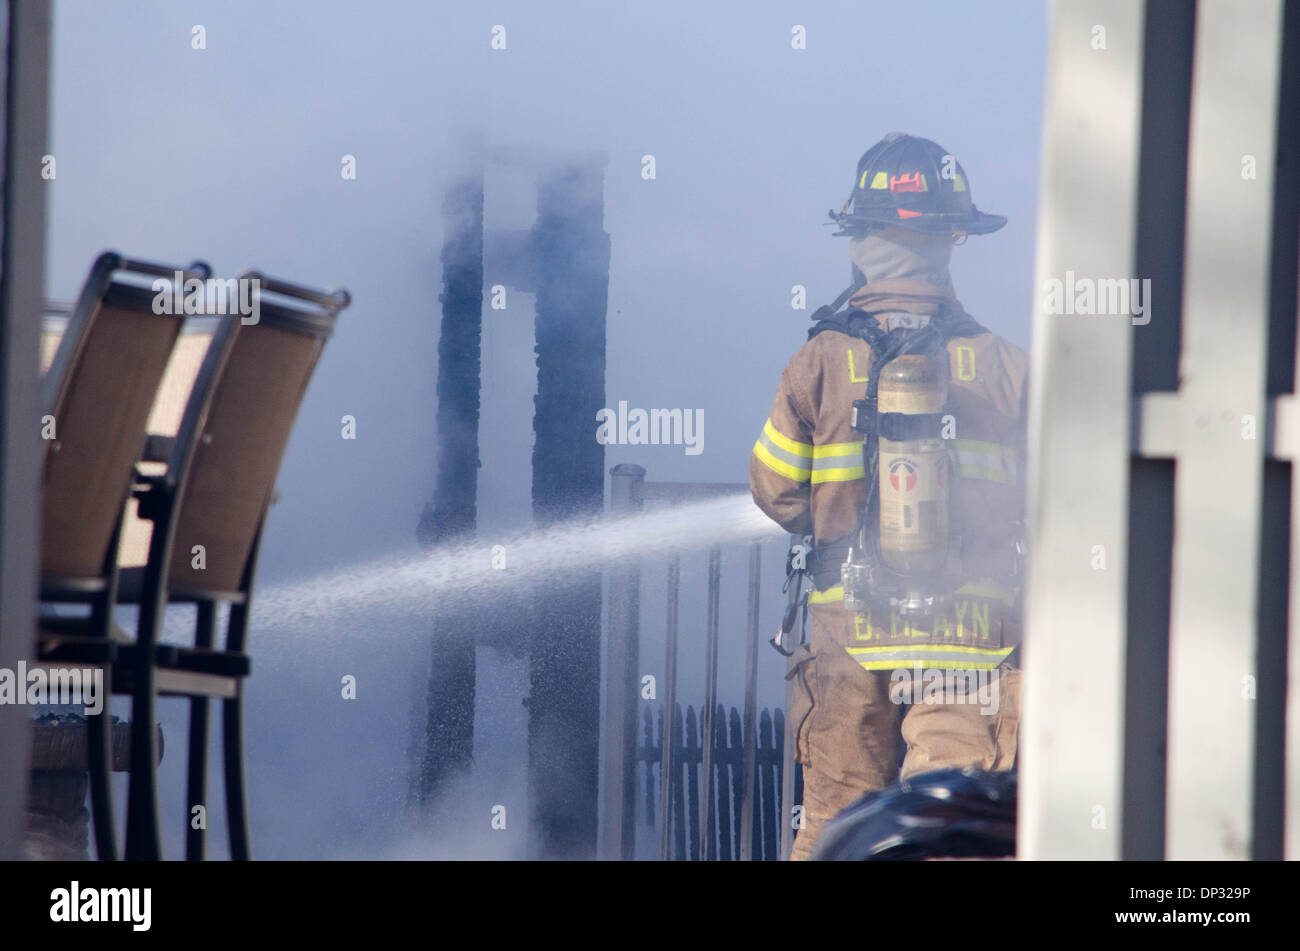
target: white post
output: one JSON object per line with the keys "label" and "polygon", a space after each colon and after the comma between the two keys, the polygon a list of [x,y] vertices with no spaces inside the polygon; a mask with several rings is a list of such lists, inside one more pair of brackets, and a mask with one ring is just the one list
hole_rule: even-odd
{"label": "white post", "polygon": [[1275,140],[1282,15],[1281,0],[1199,0],[1197,14],[1189,154],[1180,399],[1182,423],[1177,465],[1171,613],[1167,849],[1168,858],[1226,859],[1251,857],[1253,809],[1257,616],[1262,473],[1267,441],[1264,437]]}
{"label": "white post", "polygon": [[1073,298],[1072,281],[1134,278],[1145,3],[1127,0],[1065,1],[1054,4],[1049,48],[1033,332],[1028,503],[1032,539],[1026,591],[1026,680],[1020,743],[1021,776],[1018,855],[1025,858],[1118,859],[1121,849],[1127,553],[1132,325],[1128,317],[1052,313],[1044,293],[1050,280],[1062,282],[1063,304]]}
{"label": "white post", "polygon": [[[5,29],[7,44],[7,112],[4,116],[2,258],[0,265],[0,491],[0,666],[15,670],[19,659],[33,657],[40,530],[39,522],[40,460],[37,407],[39,342],[44,274],[46,188],[40,173],[42,156],[47,152],[48,79],[51,6],[43,0],[9,0]],[[27,707],[5,703],[0,706],[0,752],[5,766],[0,771],[0,860],[21,858],[23,848],[24,808],[28,793],[32,725]]]}

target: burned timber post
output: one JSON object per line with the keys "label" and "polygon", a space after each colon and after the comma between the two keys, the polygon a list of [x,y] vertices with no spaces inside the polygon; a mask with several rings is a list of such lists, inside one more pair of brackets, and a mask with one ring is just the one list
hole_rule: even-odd
{"label": "burned timber post", "polygon": [[[455,184],[445,195],[442,210],[444,224],[442,318],[438,349],[437,470],[433,502],[426,506],[416,532],[423,546],[470,540],[476,526],[483,283],[483,184],[481,173]],[[455,602],[439,605],[433,636],[433,659],[427,693],[425,748],[414,791],[417,803],[430,803],[451,777],[468,769],[472,758],[475,687],[475,624],[482,621],[471,613],[469,605]]]}
{"label": "burned timber post", "polygon": [[[611,241],[603,226],[603,156],[561,161],[509,150],[489,152],[489,161],[537,171],[537,219],[529,231],[484,231],[482,170],[451,188],[445,200],[444,288],[437,391],[438,464],[434,500],[426,507],[416,534],[425,547],[473,538],[475,530],[483,293],[486,256],[492,281],[534,295],[537,368],[532,465],[533,524],[539,529],[572,518],[598,519],[604,509],[604,447],[595,440],[596,413],[605,405],[605,328]],[[441,605],[434,633],[433,668],[429,684],[424,756],[414,788],[417,802],[433,802],[453,776],[468,769],[473,751],[476,625],[504,625],[527,642],[530,672],[528,767],[533,855],[551,858],[594,858],[596,853],[600,723],[601,572],[587,569],[542,581],[530,606],[509,608],[513,617],[471,605]]]}
{"label": "burned timber post", "polygon": [[[538,217],[532,233],[537,276],[536,323],[538,382],[534,422],[533,513],[538,528],[576,517],[598,518],[603,510],[604,448],[594,437],[596,414],[605,404],[605,327],[611,240],[603,229],[603,168],[596,163],[566,167],[545,176],[538,187]],[[539,829],[533,843],[542,856],[556,858],[595,858],[600,724],[601,572],[585,569],[546,586],[539,592],[530,668],[529,733],[529,769],[534,821]]]}

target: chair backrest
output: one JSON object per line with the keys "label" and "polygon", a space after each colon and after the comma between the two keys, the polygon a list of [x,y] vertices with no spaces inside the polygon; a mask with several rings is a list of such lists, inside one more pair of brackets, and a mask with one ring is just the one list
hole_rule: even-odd
{"label": "chair backrest", "polygon": [[186,278],[205,279],[210,272],[200,261],[185,269],[132,261],[110,252],[99,256],[75,306],[42,387],[42,427],[53,424],[53,438],[46,439],[43,472],[41,569],[44,576],[71,579],[101,578],[111,560],[109,550],[145,440],[146,422],[161,379],[182,324],[182,318],[154,313],[155,292],[150,285],[115,279],[115,275],[153,276],[170,281],[178,271]]}
{"label": "chair backrest", "polygon": [[[243,591],[245,576],[301,401],[339,312],[351,302],[345,290],[325,294],[249,271],[239,279],[260,281],[258,323],[242,324],[238,316],[231,316],[215,336],[195,387],[196,395],[208,389],[206,399],[192,399],[176,441],[179,450],[194,438],[180,493],[168,583],[172,591],[221,594]],[[286,299],[284,303],[264,299],[268,291]],[[185,462],[179,459],[168,467],[180,473]],[[196,558],[195,546],[202,546],[202,560]]]}

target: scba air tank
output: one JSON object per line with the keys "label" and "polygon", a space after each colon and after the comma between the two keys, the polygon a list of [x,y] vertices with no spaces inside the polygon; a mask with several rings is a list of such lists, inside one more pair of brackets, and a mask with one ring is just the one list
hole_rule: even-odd
{"label": "scba air tank", "polygon": [[932,574],[943,568],[949,549],[949,507],[950,463],[946,444],[941,435],[941,416],[947,397],[948,368],[945,352],[929,354],[904,354],[893,359],[882,369],[878,386],[878,410],[882,423],[878,435],[879,511],[879,550],[885,566],[905,577]]}

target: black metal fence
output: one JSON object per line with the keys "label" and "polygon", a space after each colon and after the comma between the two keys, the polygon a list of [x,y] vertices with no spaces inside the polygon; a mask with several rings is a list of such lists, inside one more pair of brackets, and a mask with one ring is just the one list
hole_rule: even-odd
{"label": "black metal fence", "polygon": [[[602,766],[601,853],[606,859],[636,859],[637,830],[645,827],[637,815],[638,774],[646,757],[668,764],[661,770],[646,759],[646,782],[653,786],[658,772],[658,803],[672,802],[674,821],[659,824],[658,857],[755,859],[789,854],[793,836],[789,821],[779,821],[797,800],[787,724],[766,712],[769,738],[766,755],[783,763],[759,767],[760,727],[757,706],[761,541],[746,542],[748,567],[744,640],[743,708],[727,718],[719,701],[720,590],[722,569],[722,545],[707,545],[707,599],[704,638],[704,699],[698,710],[688,707],[691,723],[684,721],[677,702],[679,614],[682,551],[667,555],[665,653],[660,711],[673,711],[669,732],[680,737],[678,742],[646,742],[653,754],[643,753],[637,733],[644,732],[638,697],[642,568],[640,560],[624,560],[608,567],[608,614],[604,679],[605,737]],[[673,505],[731,496],[748,491],[748,484],[647,482],[643,467],[624,464],[611,469],[610,511],[617,516],[640,512],[645,503]],[[657,802],[652,788],[645,799],[649,807]],[[770,796],[758,787],[771,778]]]}
{"label": "black metal fence", "polygon": [[[706,859],[728,861],[741,858],[744,782],[744,739],[740,712],[734,707],[728,712],[719,704],[715,710],[710,764],[713,780],[711,784],[702,783],[704,723],[693,706],[675,706],[669,761],[670,781],[663,783],[664,703],[654,703],[641,706],[642,739],[637,751],[640,784],[645,797],[637,819],[651,827],[666,822],[667,859],[694,860],[701,856],[700,799],[702,789],[713,790],[712,807],[704,812],[709,818]],[[782,791],[785,727],[783,711],[763,709],[758,717],[753,785],[752,832],[752,861],[776,861],[782,857]],[[662,801],[665,789],[672,811],[665,816]],[[796,798],[801,792],[796,768]]]}

